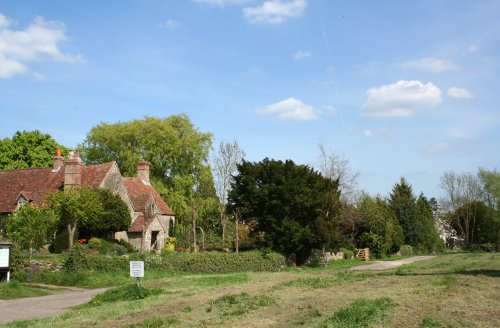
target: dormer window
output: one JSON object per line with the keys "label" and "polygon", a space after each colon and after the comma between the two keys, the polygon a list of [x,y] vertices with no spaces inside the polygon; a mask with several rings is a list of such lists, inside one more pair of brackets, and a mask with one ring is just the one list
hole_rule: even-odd
{"label": "dormer window", "polygon": [[17,209],[19,209],[23,207],[25,205],[29,203],[29,200],[23,196],[21,195],[17,200]]}

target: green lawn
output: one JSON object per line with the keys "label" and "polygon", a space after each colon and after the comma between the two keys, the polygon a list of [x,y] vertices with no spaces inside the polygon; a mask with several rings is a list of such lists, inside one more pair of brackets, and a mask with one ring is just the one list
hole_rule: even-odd
{"label": "green lawn", "polygon": [[12,324],[8,327],[203,327],[468,327],[500,327],[500,253],[464,253],[442,255],[430,260],[422,261],[389,270],[364,272],[347,270],[357,261],[335,261],[327,268],[301,269],[289,269],[276,273],[245,273],[214,275],[165,275],[161,278],[157,272],[154,278],[144,281],[143,286],[152,293],[132,301],[121,298],[128,289],[117,291],[112,298],[104,297],[98,302],[76,308],[58,317]]}

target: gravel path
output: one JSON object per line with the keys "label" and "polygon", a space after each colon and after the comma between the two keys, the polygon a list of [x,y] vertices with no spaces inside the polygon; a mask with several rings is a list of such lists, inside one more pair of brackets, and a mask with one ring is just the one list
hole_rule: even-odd
{"label": "gravel path", "polygon": [[61,314],[68,310],[69,308],[86,303],[96,295],[102,293],[109,288],[93,289],[68,288],[60,292],[46,296],[16,299],[12,300],[0,300],[0,324],[21,320],[28,320],[57,315]]}
{"label": "gravel path", "polygon": [[436,256],[415,256],[408,258],[399,260],[389,261],[376,261],[376,263],[358,266],[352,267],[351,270],[381,270],[393,268],[398,267],[402,265],[412,263],[416,261],[432,259]]}

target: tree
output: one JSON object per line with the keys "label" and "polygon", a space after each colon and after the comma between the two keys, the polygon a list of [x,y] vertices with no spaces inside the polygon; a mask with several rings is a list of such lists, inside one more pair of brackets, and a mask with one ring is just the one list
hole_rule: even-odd
{"label": "tree", "polygon": [[481,184],[482,196],[484,203],[491,209],[489,230],[490,230],[492,235],[491,239],[495,244],[495,248],[497,252],[500,250],[500,172],[498,172],[496,168],[492,170],[487,170],[481,167],[478,172],[478,176]]}
{"label": "tree", "polygon": [[212,191],[214,187],[200,181],[211,175],[208,163],[208,157],[211,146],[212,134],[199,132],[193,125],[187,115],[175,115],[165,118],[146,117],[142,119],[112,124],[102,123],[92,128],[88,134],[83,144],[82,155],[87,165],[112,161],[116,161],[123,175],[132,177],[136,171],[136,165],[139,160],[145,160],[151,163],[151,182],[176,213],[178,223],[182,224],[185,219],[188,223],[191,217],[191,196],[194,188],[206,187],[209,189],[200,193],[207,195]]}
{"label": "tree", "polygon": [[338,181],[325,178],[319,173],[305,165],[296,165],[292,160],[282,161],[271,160],[267,158],[257,163],[244,161],[237,166],[238,173],[234,178],[233,188],[229,194],[230,209],[238,208],[241,212],[242,219],[255,221],[253,235],[260,240],[261,245],[282,253],[286,255],[297,254],[298,262],[303,261],[309,256],[312,249],[324,247],[336,237],[336,222],[339,212],[339,203]]}
{"label": "tree", "polygon": [[28,250],[29,256],[29,261],[31,261],[33,249],[39,248],[46,244],[51,235],[54,231],[57,218],[55,214],[51,209],[41,208],[36,208],[31,205],[26,205],[10,216],[7,222],[7,235],[12,241],[16,243],[24,250]]}
{"label": "tree", "polygon": [[416,202],[416,216],[420,234],[419,237],[419,244],[425,251],[430,252],[434,251],[438,249],[442,248],[443,244],[438,234],[436,226],[436,223],[433,212],[434,214],[433,206],[435,206],[435,200],[429,200],[421,193],[418,198]]}
{"label": "tree", "polygon": [[[237,165],[241,163],[246,153],[238,145],[237,140],[231,143],[227,143],[221,142],[218,151],[213,160],[214,184],[216,193],[219,199],[218,207],[220,216],[220,222],[222,229],[222,243],[225,244],[226,228],[227,223],[226,210],[228,194],[231,189],[231,185],[233,181],[233,176],[237,170]],[[236,221],[236,228],[238,227],[238,223]]]}
{"label": "tree", "polygon": [[404,240],[403,230],[398,221],[393,211],[385,201],[378,197],[373,198],[366,194],[362,195],[358,206],[361,216],[361,222],[357,238],[358,246],[363,247],[368,247],[374,255],[378,257],[398,251]]}
{"label": "tree", "polygon": [[449,171],[444,173],[440,180],[440,186],[446,194],[446,198],[442,202],[450,212],[455,214],[451,218],[462,218],[455,222],[460,236],[464,238],[464,243],[466,247],[470,247],[474,242],[474,236],[471,232],[475,230],[476,213],[477,209],[475,205],[475,201],[480,199],[481,193],[481,189],[479,179],[471,173],[465,173],[459,174],[453,171]]}
{"label": "tree", "polygon": [[411,185],[407,183],[405,179],[401,176],[400,183],[395,184],[390,195],[389,204],[403,230],[405,238],[404,242],[407,244],[415,247],[422,243],[421,227],[417,219],[416,199],[413,193]]}
{"label": "tree", "polygon": [[21,132],[17,131],[12,138],[13,139],[7,138],[0,140],[0,169],[16,169],[34,167],[46,167],[51,166],[53,162],[53,158],[56,154],[56,149],[59,148],[62,150],[62,154],[65,155],[69,152],[67,148],[59,144],[48,134],[43,134],[38,130],[33,131],[25,131]]}
{"label": "tree", "polygon": [[322,144],[319,145],[321,165],[320,166],[320,171],[323,176],[330,179],[339,181],[339,189],[341,192],[341,197],[346,200],[353,201],[358,189],[358,178],[360,174],[359,172],[352,172],[352,171],[349,165],[349,160],[343,156],[333,153],[328,153]]}
{"label": "tree", "polygon": [[127,230],[131,222],[130,214],[126,205],[117,195],[113,195],[110,191],[99,189],[94,189],[86,187],[75,188],[65,191],[59,191],[49,195],[48,200],[51,207],[59,217],[59,224],[67,229],[68,233],[68,246],[71,247],[74,242],[74,238],[77,228],[81,228],[91,234],[97,234],[110,231],[120,231]]}

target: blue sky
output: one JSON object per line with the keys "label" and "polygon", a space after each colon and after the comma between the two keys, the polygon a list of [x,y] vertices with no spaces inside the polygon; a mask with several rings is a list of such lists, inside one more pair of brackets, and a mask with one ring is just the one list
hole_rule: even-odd
{"label": "blue sky", "polygon": [[387,194],[402,175],[412,184],[416,193],[422,191],[429,197],[440,196],[439,177],[447,170],[475,172],[479,166],[491,169],[499,166],[500,116],[498,105],[500,86],[500,1],[441,1],[213,0],[174,1],[162,0],[110,1],[5,1],[0,1],[0,138],[11,137],[18,130],[40,130],[51,135],[60,143],[73,147],[82,142],[90,128],[101,122],[116,122],[151,116],[163,117],[186,112],[200,131],[213,133],[215,142],[237,140],[251,161],[265,158],[288,159],[318,167],[318,144],[349,159],[352,169],[360,172],[359,186],[371,193]]}

